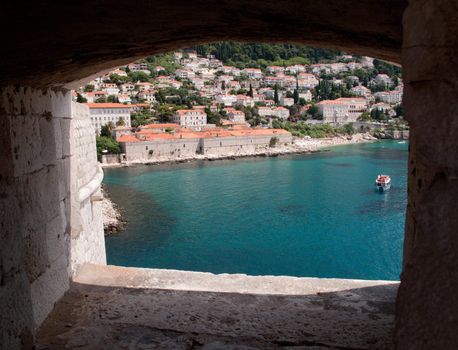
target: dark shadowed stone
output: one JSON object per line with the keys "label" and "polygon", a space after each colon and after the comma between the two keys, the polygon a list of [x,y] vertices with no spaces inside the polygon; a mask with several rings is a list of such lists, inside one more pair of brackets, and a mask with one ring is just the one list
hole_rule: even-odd
{"label": "dark shadowed stone", "polygon": [[2,45],[8,50],[3,50],[0,59],[0,85],[11,84],[29,85],[38,87],[63,85],[89,76],[106,69],[128,63],[144,56],[190,46],[199,43],[230,39],[244,41],[298,43],[340,50],[377,57],[399,63],[402,37],[401,17],[408,1],[402,0],[375,1],[371,0],[345,1],[337,0],[316,1],[308,0],[261,0],[227,0],[223,1],[193,0],[181,1],[177,0],[159,1],[138,0],[133,2],[102,0],[98,1],[41,1],[39,6],[33,6],[27,1],[3,1],[0,7],[2,18],[0,28],[5,34]]}

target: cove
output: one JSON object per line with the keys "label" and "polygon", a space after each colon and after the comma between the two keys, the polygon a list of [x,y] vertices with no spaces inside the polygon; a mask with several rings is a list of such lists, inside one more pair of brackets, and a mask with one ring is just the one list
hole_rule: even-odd
{"label": "cove", "polygon": [[[123,208],[128,224],[125,231],[106,237],[108,264],[128,266],[187,270],[217,273],[243,273],[251,275],[283,275],[313,277],[398,280],[401,269],[405,214],[407,199],[407,168],[408,144],[395,141],[379,141],[371,143],[332,147],[329,151],[306,155],[295,155],[272,158],[249,158],[234,160],[208,161],[123,168],[105,169],[104,183],[113,201]],[[374,191],[374,178],[381,173],[390,174],[393,183],[391,191],[381,194]]]}

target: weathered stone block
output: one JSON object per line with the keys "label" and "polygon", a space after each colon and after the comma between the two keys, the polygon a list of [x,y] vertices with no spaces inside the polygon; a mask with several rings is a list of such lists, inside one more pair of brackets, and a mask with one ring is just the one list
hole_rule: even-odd
{"label": "weathered stone block", "polygon": [[12,149],[14,161],[14,175],[19,176],[36,171],[44,165],[41,157],[41,146],[42,146],[40,133],[39,120],[36,116],[27,115],[25,116],[11,116],[11,125]]}

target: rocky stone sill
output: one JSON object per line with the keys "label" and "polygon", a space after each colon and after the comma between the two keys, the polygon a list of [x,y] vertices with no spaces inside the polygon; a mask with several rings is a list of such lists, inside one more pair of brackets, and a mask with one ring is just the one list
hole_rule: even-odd
{"label": "rocky stone sill", "polygon": [[398,286],[398,282],[263,276],[251,276],[166,270],[131,268],[96,265],[85,265],[74,280],[71,289],[57,305],[40,330],[38,336],[38,349],[82,348],[91,347],[103,349],[134,348],[191,349],[276,349],[280,348],[309,349],[391,349],[395,299]]}

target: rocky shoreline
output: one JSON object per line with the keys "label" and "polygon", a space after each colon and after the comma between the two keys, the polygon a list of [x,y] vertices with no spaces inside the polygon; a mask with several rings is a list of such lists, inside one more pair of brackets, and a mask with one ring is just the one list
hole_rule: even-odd
{"label": "rocky shoreline", "polygon": [[102,187],[103,198],[102,203],[102,212],[104,232],[106,236],[107,235],[121,231],[124,229],[127,223],[122,214],[122,211],[110,198],[107,191]]}
{"label": "rocky shoreline", "polygon": [[191,157],[167,157],[145,161],[128,162],[109,164],[100,165],[105,168],[120,167],[126,167],[138,165],[151,165],[167,163],[181,163],[199,160],[205,160],[209,161],[229,159],[256,157],[274,157],[283,155],[300,154],[305,154],[319,152],[322,148],[326,147],[353,144],[365,142],[371,142],[378,139],[367,133],[360,133],[350,136],[337,136],[330,138],[314,139],[309,137],[299,138],[294,138],[292,144],[287,146],[282,146],[271,148],[267,147],[261,150],[254,152],[245,152],[233,153],[222,155],[201,155],[197,154]]}

